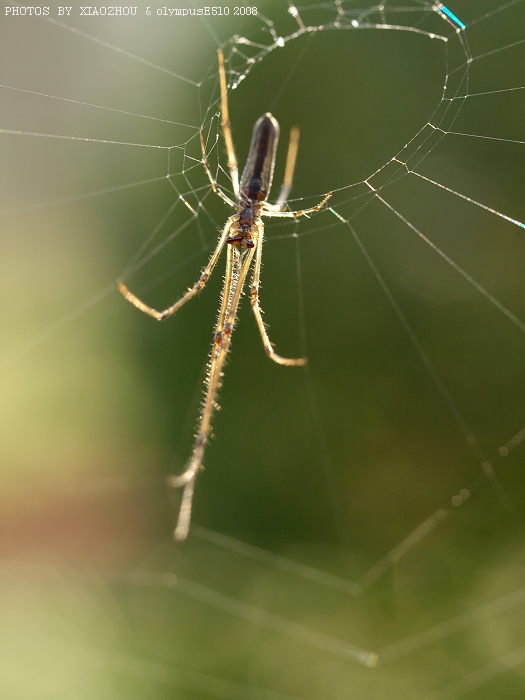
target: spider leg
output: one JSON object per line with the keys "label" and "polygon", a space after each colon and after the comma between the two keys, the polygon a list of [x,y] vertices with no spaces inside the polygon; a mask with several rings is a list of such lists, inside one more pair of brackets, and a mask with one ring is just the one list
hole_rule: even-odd
{"label": "spider leg", "polygon": [[232,138],[229,116],[226,75],[224,61],[224,55],[220,47],[217,52],[218,54],[219,72],[221,96],[221,122],[228,155],[228,166],[230,171],[235,197],[239,198],[239,187],[238,166]]}
{"label": "spider leg", "polygon": [[278,355],[274,350],[266,329],[262,316],[262,311],[259,301],[259,290],[264,226],[260,221],[257,225],[259,230],[259,234],[257,246],[257,253],[253,275],[251,286],[251,303],[266,353],[272,360],[278,364],[288,366],[304,366],[307,362],[307,358],[285,358]]}
{"label": "spider leg", "polygon": [[206,153],[204,139],[202,131],[200,133],[200,138],[202,154],[202,162],[205,168],[206,172],[211,184],[213,191],[218,195],[228,204],[233,208],[237,205],[222,191],[217,182],[213,177],[210,169]]}
{"label": "spider leg", "polygon": [[182,495],[177,523],[173,536],[176,541],[183,541],[186,539],[189,532],[189,527],[191,519],[191,513],[195,481],[195,475],[193,478],[184,485]]}
{"label": "spider leg", "polygon": [[132,293],[122,281],[118,281],[117,286],[123,296],[138,309],[147,314],[160,321],[172,315],[203,288],[208,280],[217,262],[228,235],[233,220],[230,216],[225,225],[216,247],[210,258],[209,262],[202,272],[200,277],[193,287],[189,288],[187,292],[173,305],[161,311],[158,311],[141,301],[137,296]]}
{"label": "spider leg", "polygon": [[329,192],[318,204],[313,207],[302,210],[294,211],[275,211],[264,208],[260,211],[261,216],[286,218],[297,218],[301,216],[307,216],[312,213],[319,211],[325,203],[329,200],[333,193]]}
{"label": "spider leg", "polygon": [[181,475],[168,477],[168,485],[175,488],[184,487],[177,524],[174,533],[174,538],[178,541],[186,540],[189,530],[194,482],[203,460],[205,447],[208,438],[213,411],[216,406],[216,396],[221,383],[222,372],[231,342],[231,337],[244,284],[255,253],[255,248],[250,249],[245,255],[239,269],[238,260],[238,253],[228,246],[228,254],[226,274],[223,288],[221,309],[215,332],[214,341],[211,354],[203,409],[194,445],[193,453],[186,469]]}
{"label": "spider leg", "polygon": [[[213,399],[210,404],[210,396],[212,400],[215,394],[211,395],[209,390],[215,382],[218,358],[222,345],[222,338],[224,327],[224,320],[228,310],[232,287],[232,282],[235,278],[234,262],[232,258],[232,247],[227,246],[227,259],[225,277],[222,293],[221,308],[215,330],[214,341],[210,357],[210,363],[206,381],[207,389],[205,403],[194,447],[194,451],[189,465],[181,475],[169,477],[168,484],[173,487],[182,487],[192,479],[196,474],[203,456],[205,444],[210,425],[211,415],[213,408]],[[198,438],[204,436],[202,440]]]}
{"label": "spider leg", "polygon": [[272,207],[275,211],[282,211],[284,207],[292,187],[293,182],[293,178],[296,162],[300,132],[298,127],[292,127],[290,134],[286,163],[285,173],[283,183],[277,201]]}

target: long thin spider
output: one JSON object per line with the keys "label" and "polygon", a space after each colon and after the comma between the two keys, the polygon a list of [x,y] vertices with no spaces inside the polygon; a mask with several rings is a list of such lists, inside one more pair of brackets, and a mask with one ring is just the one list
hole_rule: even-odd
{"label": "long thin spider", "polygon": [[227,251],[226,271],[221,298],[221,305],[208,367],[204,403],[191,457],[185,470],[181,475],[168,477],[168,485],[183,490],[178,520],[174,533],[175,540],[186,540],[190,527],[192,501],[196,476],[201,467],[218,391],[245,282],[255,256],[251,285],[251,305],[267,355],[277,364],[289,366],[304,366],[306,358],[293,359],[281,357],[274,350],[263,321],[259,298],[259,289],[264,229],[262,216],[295,218],[317,212],[331,196],[330,192],[314,207],[297,211],[288,211],[284,209],[292,184],[298,147],[299,131],[295,126],[291,132],[284,181],[276,204],[272,205],[267,201],[271,188],[279,130],[279,124],[269,112],[264,115],[255,123],[248,159],[239,184],[237,162],[231,134],[228,106],[226,77],[223,52],[219,49],[218,54],[221,100],[221,120],[228,156],[228,166],[232,182],[236,204],[223,192],[213,177],[208,163],[203,135],[201,131],[202,161],[213,190],[229,205],[236,208],[236,213],[227,219],[215,249],[196,283],[175,303],[162,311],[157,311],[143,302],[130,291],[122,281],[118,281],[118,288],[125,298],[140,310],[158,320],[168,318],[205,286],[226,243]]}

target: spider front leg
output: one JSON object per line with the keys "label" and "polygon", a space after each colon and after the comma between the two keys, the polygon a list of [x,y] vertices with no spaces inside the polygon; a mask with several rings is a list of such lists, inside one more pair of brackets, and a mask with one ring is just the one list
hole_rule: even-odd
{"label": "spider front leg", "polygon": [[210,258],[209,262],[202,272],[199,279],[176,303],[162,311],[158,311],[146,304],[130,291],[122,281],[117,281],[117,286],[122,295],[137,308],[148,315],[160,321],[166,319],[172,315],[203,288],[208,280],[216,264],[227,239],[230,228],[235,218],[231,217],[227,220],[216,247]]}
{"label": "spider front leg", "polygon": [[257,252],[251,287],[251,303],[266,353],[272,360],[278,364],[288,366],[304,366],[307,362],[307,358],[285,358],[275,353],[267,332],[262,316],[262,311],[259,301],[259,290],[264,228],[262,221],[256,222],[259,233],[257,245]]}

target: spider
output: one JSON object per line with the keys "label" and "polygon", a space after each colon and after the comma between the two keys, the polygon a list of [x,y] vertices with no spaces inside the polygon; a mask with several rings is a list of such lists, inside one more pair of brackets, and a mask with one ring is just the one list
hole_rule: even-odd
{"label": "spider", "polygon": [[200,134],[202,162],[214,192],[236,211],[226,222],[214,251],[196,283],[176,303],[160,312],[147,305],[132,293],[122,281],[118,281],[118,288],[125,298],[141,311],[160,321],[171,316],[204,287],[214,268],[225,245],[227,249],[226,270],[221,297],[221,304],[208,366],[203,407],[191,457],[183,474],[168,477],[169,486],[183,490],[174,538],[178,541],[185,540],[189,531],[195,479],[202,464],[218,390],[221,384],[224,364],[230,347],[232,333],[245,282],[255,257],[251,282],[251,304],[267,355],[277,364],[289,366],[302,366],[307,363],[305,358],[290,359],[279,356],[274,350],[263,321],[259,298],[259,288],[264,228],[262,216],[295,218],[317,212],[331,196],[330,192],[314,207],[297,211],[285,210],[286,200],[291,189],[300,132],[296,126],[291,131],[284,180],[279,196],[274,205],[268,203],[272,181],[279,130],[278,121],[268,112],[255,123],[248,158],[239,184],[238,169],[229,120],[226,77],[223,52],[218,48],[218,59],[221,100],[221,121],[228,157],[228,165],[236,201],[232,201],[223,191],[213,177],[208,163],[202,130]]}

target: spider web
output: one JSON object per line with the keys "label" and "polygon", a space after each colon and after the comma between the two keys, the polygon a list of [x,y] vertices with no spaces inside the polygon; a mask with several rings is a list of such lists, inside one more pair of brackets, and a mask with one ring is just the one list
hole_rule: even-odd
{"label": "spider web", "polygon": [[[379,5],[353,1],[290,7],[266,3],[251,17],[170,17],[138,7],[136,17],[64,16],[2,18],[2,47],[3,337],[2,655],[2,690],[6,698],[251,698],[259,700],[337,698],[522,698],[524,686],[523,586],[524,292],[523,120],[524,2],[386,3]],[[157,325],[125,304],[114,288],[119,275],[146,301],[162,309],[197,278],[230,211],[212,191],[201,163],[199,132],[203,132],[212,170],[225,192],[232,194],[220,128],[216,47],[225,49],[234,140],[241,168],[255,120],[269,109],[281,124],[281,142],[295,123],[302,131],[290,209],[304,208],[333,193],[325,210],[306,220],[267,220],[261,300],[278,353],[310,359],[305,369],[275,367],[266,360],[247,303],[241,313],[206,459],[197,487],[193,533],[182,546],[170,541],[174,510],[166,495],[165,474],[181,471],[189,454],[221,283],[221,262],[205,290],[169,323]],[[284,172],[284,144],[280,144],[275,189]]]}

